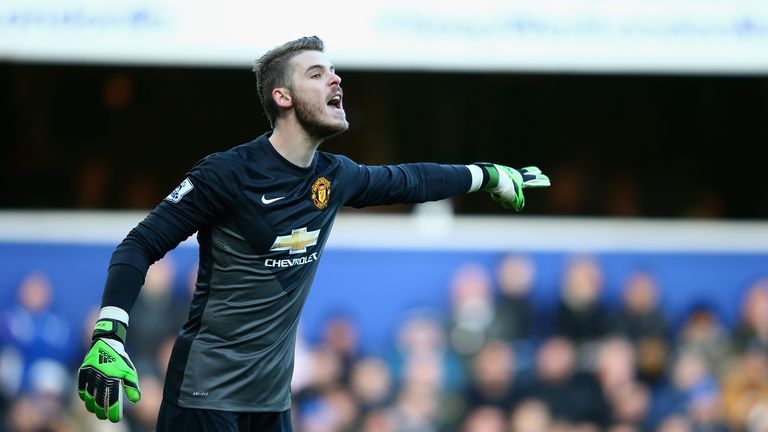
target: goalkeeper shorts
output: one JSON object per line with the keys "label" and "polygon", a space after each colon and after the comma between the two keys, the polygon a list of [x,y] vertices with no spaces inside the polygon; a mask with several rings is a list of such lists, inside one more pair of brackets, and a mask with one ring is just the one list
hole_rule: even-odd
{"label": "goalkeeper shorts", "polygon": [[292,432],[290,410],[279,412],[255,412],[243,413],[181,407],[168,401],[164,397],[162,401],[158,417],[156,432],[176,432],[180,431],[189,432],[223,431],[230,432]]}

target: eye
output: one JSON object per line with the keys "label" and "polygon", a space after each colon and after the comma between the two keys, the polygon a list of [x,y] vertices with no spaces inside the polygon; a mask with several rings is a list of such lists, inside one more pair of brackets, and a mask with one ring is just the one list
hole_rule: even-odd
{"label": "eye", "polygon": [[311,77],[313,79],[317,79],[321,78],[322,75],[319,73],[314,73],[316,74],[312,74]]}

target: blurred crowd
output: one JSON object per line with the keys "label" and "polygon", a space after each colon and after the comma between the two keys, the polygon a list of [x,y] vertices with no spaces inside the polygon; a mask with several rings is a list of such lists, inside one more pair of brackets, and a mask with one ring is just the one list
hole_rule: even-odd
{"label": "blurred crowd", "polygon": [[[510,254],[501,258],[494,269],[471,262],[457,268],[446,291],[450,306],[445,310],[413,310],[399,321],[392,346],[364,349],[358,326],[351,317],[340,314],[327,319],[318,341],[311,342],[299,334],[293,384],[293,422],[296,432],[685,432],[768,431],[768,279],[756,281],[744,291],[738,324],[728,327],[706,306],[693,307],[685,317],[668,317],[659,305],[663,289],[653,273],[639,270],[623,278],[620,303],[613,307],[604,302],[604,271],[592,256],[573,256],[562,269],[556,306],[548,323],[535,314],[532,299],[537,279],[535,262],[525,255]],[[6,431],[112,431],[141,432],[153,430],[162,393],[164,371],[175,335],[185,318],[188,296],[173,295],[174,263],[166,258],[152,266],[131,317],[127,349],[139,371],[143,399],[138,405],[125,407],[126,422],[116,424],[100,421],[86,411],[75,393],[74,375],[87,348],[98,309],[94,309],[81,328],[74,328],[50,307],[54,290],[45,274],[32,272],[20,284],[16,302],[0,311],[0,410]]]}

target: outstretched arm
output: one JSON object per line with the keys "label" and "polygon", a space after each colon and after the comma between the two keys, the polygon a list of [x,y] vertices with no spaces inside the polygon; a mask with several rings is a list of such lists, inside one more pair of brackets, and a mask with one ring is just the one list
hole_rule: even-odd
{"label": "outstretched arm", "polygon": [[512,208],[519,212],[524,206],[523,188],[549,186],[549,179],[537,167],[529,167],[517,170],[501,165],[486,163],[480,163],[468,165],[449,165],[430,163],[418,163],[382,166],[358,165],[346,158],[345,163],[352,164],[352,187],[344,204],[354,207],[361,207],[399,203],[416,203],[439,200],[458,195],[483,190],[488,191],[493,199],[499,202],[506,208]]}
{"label": "outstretched arm", "polygon": [[[356,165],[352,168],[351,183],[351,192],[345,204],[356,208],[378,205],[383,205],[399,203],[419,203],[429,201],[434,201],[469,192],[473,188],[479,187],[470,170],[464,165],[445,165],[433,163],[412,163],[398,165],[376,166]],[[483,182],[483,174],[477,166],[476,176]]]}

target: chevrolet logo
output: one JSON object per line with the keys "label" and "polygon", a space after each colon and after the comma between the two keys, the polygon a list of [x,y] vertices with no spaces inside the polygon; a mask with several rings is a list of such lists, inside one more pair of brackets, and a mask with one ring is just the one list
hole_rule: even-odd
{"label": "chevrolet logo", "polygon": [[293,229],[290,235],[281,236],[277,236],[275,241],[269,251],[283,251],[288,250],[290,254],[302,253],[306,252],[307,247],[316,245],[320,230],[310,231],[308,232],[306,227],[297,229]]}

